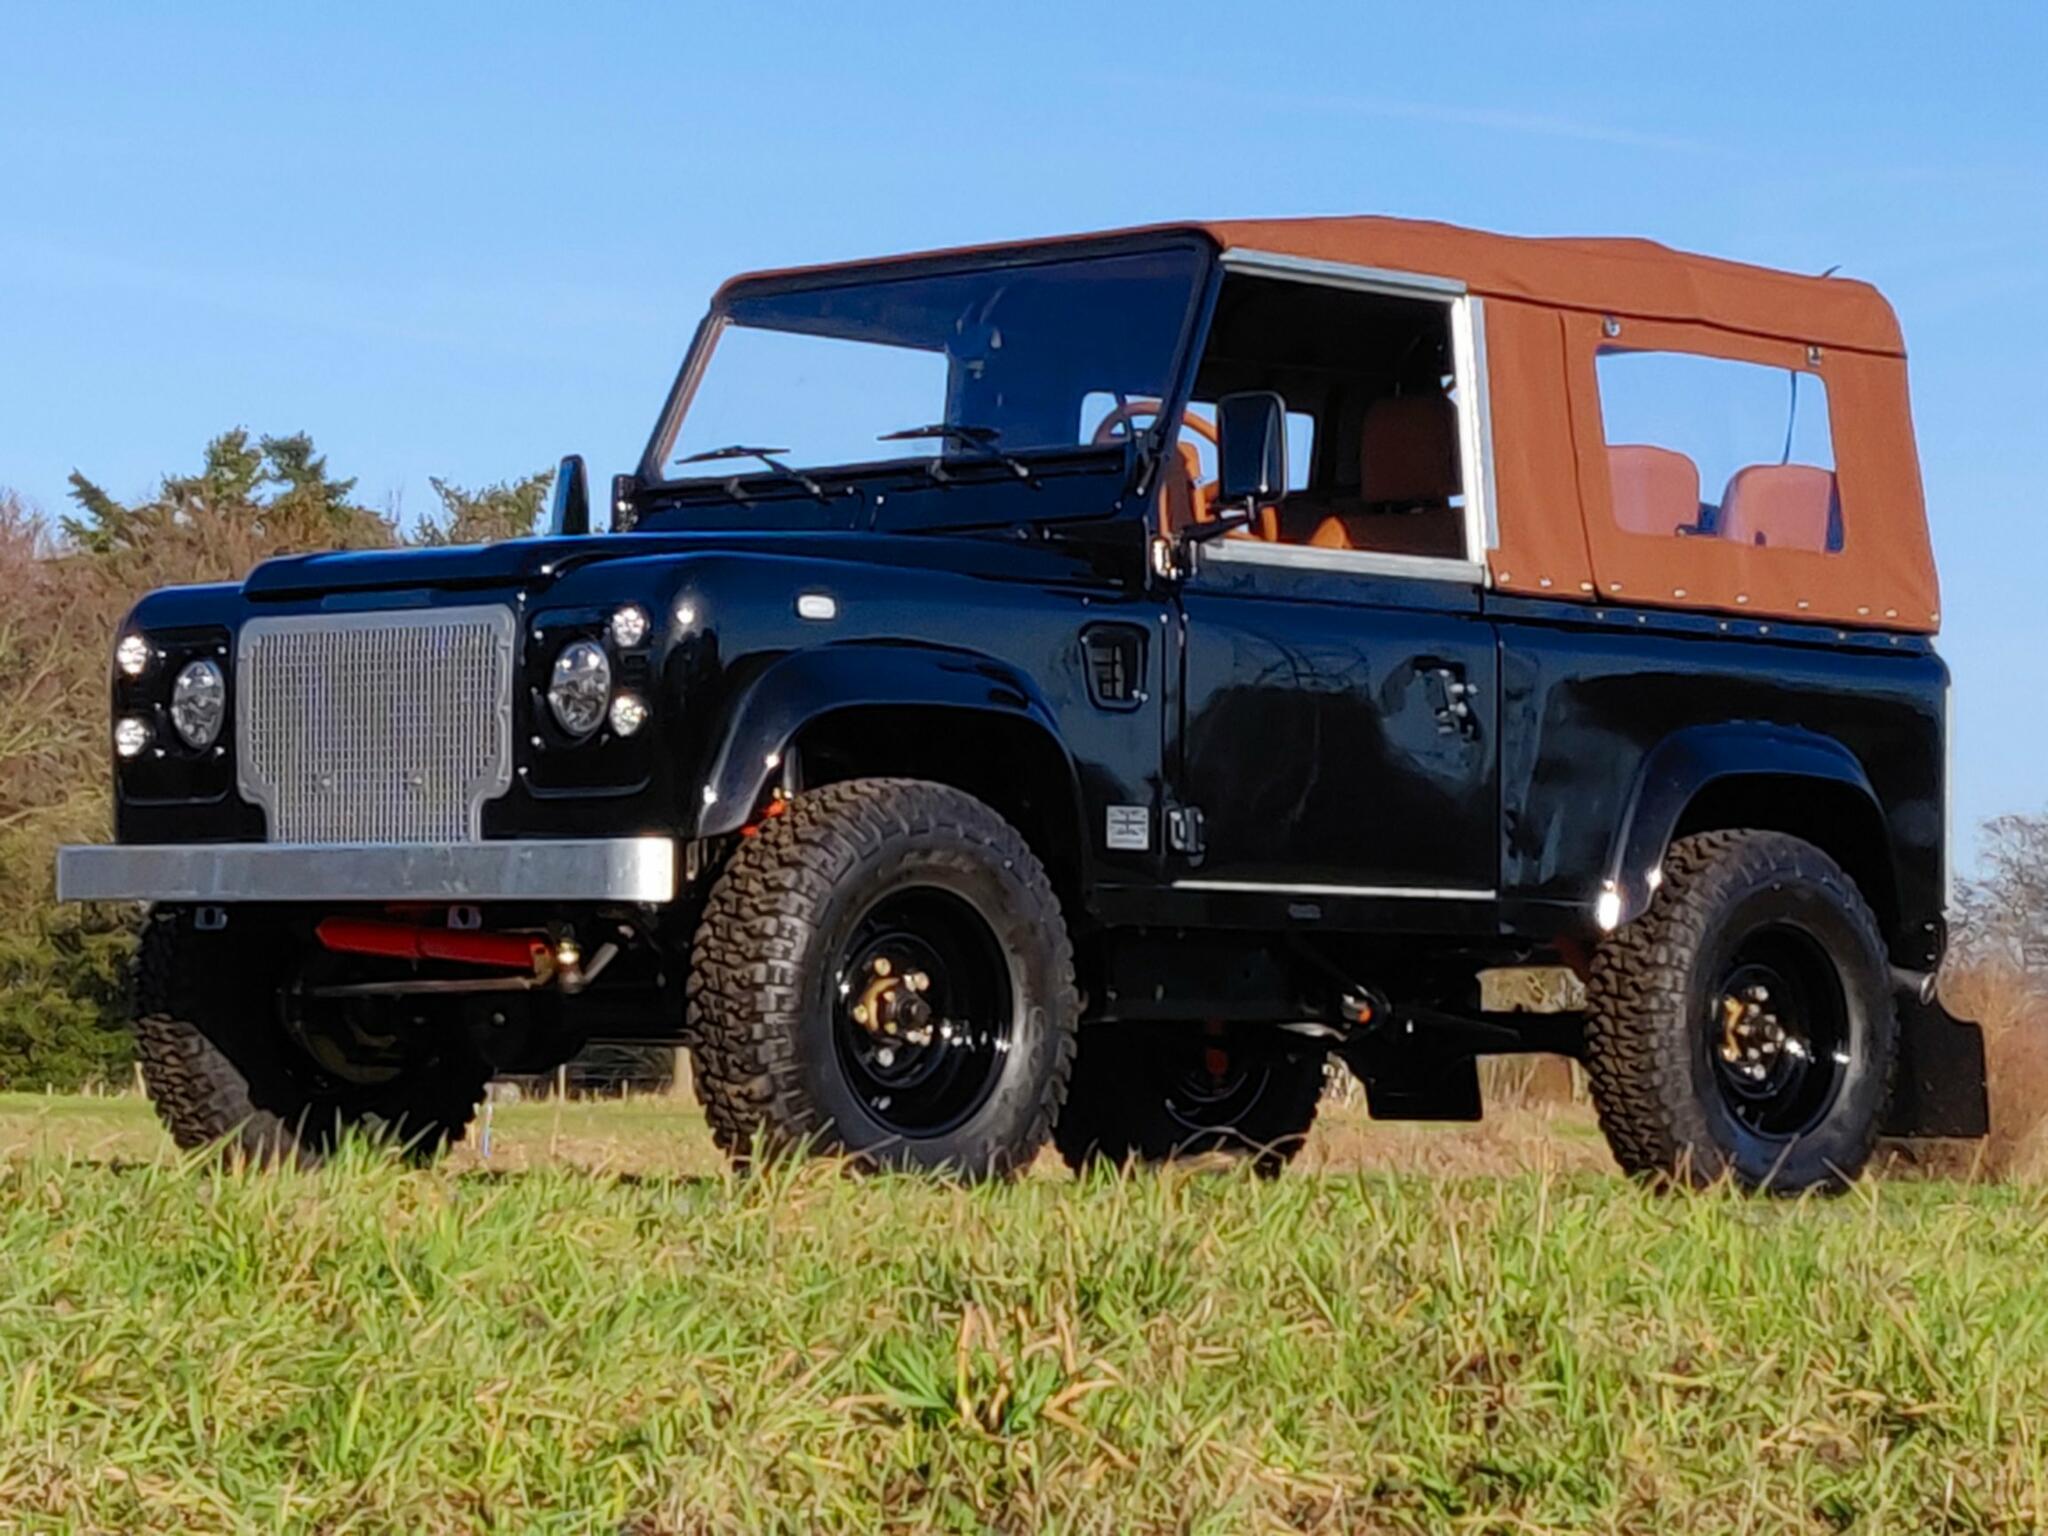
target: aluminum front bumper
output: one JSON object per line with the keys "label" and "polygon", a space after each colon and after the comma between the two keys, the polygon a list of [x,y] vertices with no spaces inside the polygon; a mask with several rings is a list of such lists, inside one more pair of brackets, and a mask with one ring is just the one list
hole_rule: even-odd
{"label": "aluminum front bumper", "polygon": [[676,893],[676,844],[666,837],[591,840],[539,840],[406,844],[226,844],[70,846],[60,849],[57,866],[58,898],[65,901],[122,900],[191,903],[444,901],[454,903],[561,900],[667,903]]}

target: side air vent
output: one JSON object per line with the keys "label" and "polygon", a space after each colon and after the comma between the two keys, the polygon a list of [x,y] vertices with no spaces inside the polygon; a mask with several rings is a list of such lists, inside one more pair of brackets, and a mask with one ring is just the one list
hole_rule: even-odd
{"label": "side air vent", "polygon": [[1105,624],[1087,627],[1081,634],[1090,698],[1098,707],[1115,710],[1133,710],[1145,701],[1144,681],[1147,633],[1136,626]]}

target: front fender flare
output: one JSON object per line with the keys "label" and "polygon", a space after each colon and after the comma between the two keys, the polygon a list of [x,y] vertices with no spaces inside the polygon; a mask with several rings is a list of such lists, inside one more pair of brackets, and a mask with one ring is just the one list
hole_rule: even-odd
{"label": "front fender flare", "polygon": [[1052,712],[1029,679],[1010,666],[974,652],[911,644],[851,643],[793,652],[770,665],[737,696],[717,734],[719,744],[706,775],[697,831],[701,838],[736,833],[751,817],[791,742],[809,722],[841,709],[892,705],[960,709],[1028,723],[1046,737],[1064,766],[1067,790],[1079,826],[1080,802],[1078,773]]}
{"label": "front fender flare", "polygon": [[1861,762],[1840,742],[1806,729],[1759,722],[1731,722],[1684,728],[1665,738],[1643,759],[1616,831],[1602,885],[1602,896],[1612,893],[1619,898],[1619,908],[1602,914],[1616,919],[1609,927],[1627,923],[1645,912],[1660,880],[1664,856],[1688,806],[1711,784],[1739,777],[1816,780],[1836,784],[1865,800],[1880,826],[1884,823],[1880,804]]}

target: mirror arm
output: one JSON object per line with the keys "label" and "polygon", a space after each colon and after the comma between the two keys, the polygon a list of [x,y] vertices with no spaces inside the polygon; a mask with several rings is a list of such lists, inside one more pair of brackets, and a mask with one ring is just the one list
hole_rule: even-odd
{"label": "mirror arm", "polygon": [[1189,545],[1200,545],[1224,536],[1238,529],[1249,526],[1253,520],[1253,514],[1249,511],[1239,511],[1226,514],[1210,521],[1189,525],[1181,530],[1182,541]]}

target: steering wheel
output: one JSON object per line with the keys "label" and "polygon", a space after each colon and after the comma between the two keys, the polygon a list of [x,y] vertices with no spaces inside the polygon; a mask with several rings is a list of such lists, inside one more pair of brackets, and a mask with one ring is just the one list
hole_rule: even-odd
{"label": "steering wheel", "polygon": [[[1213,483],[1200,478],[1198,457],[1186,443],[1177,445],[1177,462],[1187,488],[1186,508],[1180,515],[1194,522],[1213,521]],[[1091,444],[1104,445],[1119,441],[1119,428],[1124,437],[1135,436],[1134,418],[1142,416],[1156,417],[1163,407],[1159,399],[1140,398],[1123,401],[1108,412],[1091,435]],[[1215,446],[1219,440],[1216,424],[1200,417],[1184,413],[1182,425]],[[1162,529],[1165,525],[1167,503],[1162,500]],[[1162,497],[1168,493],[1162,485]]]}
{"label": "steering wheel", "polygon": [[[1091,445],[1106,445],[1117,440],[1117,429],[1122,428],[1125,436],[1136,435],[1132,420],[1137,417],[1156,417],[1162,408],[1162,401],[1142,398],[1125,401],[1112,408],[1097,426],[1091,436]],[[1190,429],[1214,445],[1219,441],[1217,428],[1214,423],[1203,418],[1183,413],[1183,429]]]}

